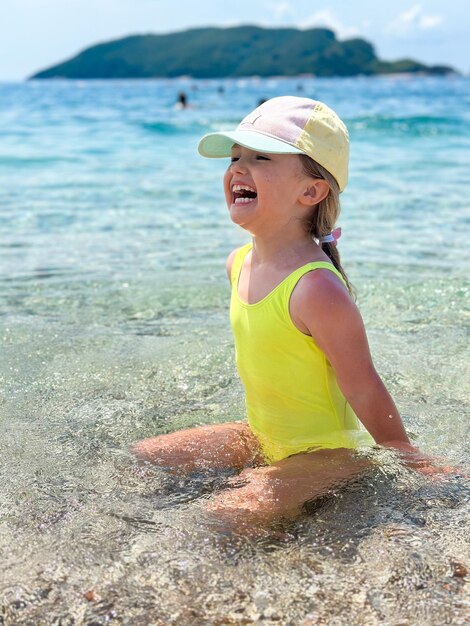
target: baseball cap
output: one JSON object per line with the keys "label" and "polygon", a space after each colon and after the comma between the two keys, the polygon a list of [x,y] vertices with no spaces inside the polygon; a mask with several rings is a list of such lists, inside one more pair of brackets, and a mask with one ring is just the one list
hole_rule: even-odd
{"label": "baseball cap", "polygon": [[235,130],[215,132],[206,135],[199,141],[198,150],[202,156],[212,158],[230,157],[233,144],[237,144],[252,150],[275,154],[306,154],[322,166],[335,177],[342,192],[348,181],[349,139],[347,128],[335,112],[324,103],[307,98],[292,96],[282,96],[267,100],[245,117]]}

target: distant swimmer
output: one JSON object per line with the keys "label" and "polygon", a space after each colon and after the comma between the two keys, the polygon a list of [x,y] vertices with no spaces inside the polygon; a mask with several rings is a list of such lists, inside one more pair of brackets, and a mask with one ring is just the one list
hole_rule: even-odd
{"label": "distant swimmer", "polygon": [[176,108],[180,109],[184,109],[188,108],[189,104],[188,106],[187,95],[183,92],[179,92],[178,96],[178,100],[176,104]]}
{"label": "distant swimmer", "polygon": [[194,105],[188,102],[188,99],[186,93],[182,91],[178,93],[177,101],[174,105],[176,109],[180,110],[189,109],[193,109]]}

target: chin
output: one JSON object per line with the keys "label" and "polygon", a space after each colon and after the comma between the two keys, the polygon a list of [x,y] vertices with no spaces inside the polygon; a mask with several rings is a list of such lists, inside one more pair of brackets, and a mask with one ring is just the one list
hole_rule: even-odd
{"label": "chin", "polygon": [[236,220],[232,219],[232,222],[236,225],[242,229],[252,237],[255,237],[256,235],[252,226],[247,220]]}
{"label": "chin", "polygon": [[250,221],[250,217],[251,211],[244,208],[231,205],[229,208],[229,212],[231,220],[238,225],[245,227],[244,224]]}

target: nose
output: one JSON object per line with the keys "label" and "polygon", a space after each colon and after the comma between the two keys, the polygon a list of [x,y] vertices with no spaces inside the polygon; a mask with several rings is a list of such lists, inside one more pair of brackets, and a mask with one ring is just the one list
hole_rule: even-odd
{"label": "nose", "polygon": [[246,163],[243,157],[237,157],[237,160],[231,162],[230,167],[231,171],[234,172],[242,173],[246,173],[247,171]]}

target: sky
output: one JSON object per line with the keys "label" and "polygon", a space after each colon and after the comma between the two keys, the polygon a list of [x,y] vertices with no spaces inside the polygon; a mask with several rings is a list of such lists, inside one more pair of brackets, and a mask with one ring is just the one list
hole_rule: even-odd
{"label": "sky", "polygon": [[376,0],[304,0],[238,0],[234,2],[203,0],[1,0],[2,16],[0,23],[0,80],[7,81],[23,80],[35,72],[67,59],[93,44],[133,34],[164,33],[205,26],[217,26],[224,27],[245,24],[254,24],[267,27],[328,27],[335,31],[339,39],[363,37],[373,44],[379,57],[385,60],[411,58],[429,64],[447,64],[466,74],[470,74],[470,0],[395,0],[391,2]]}

